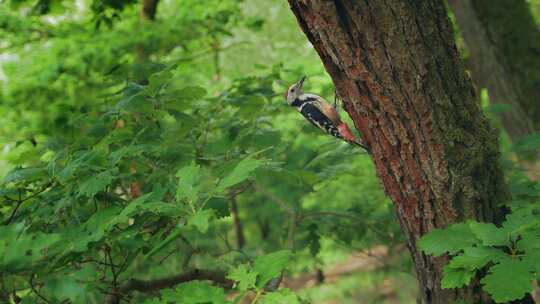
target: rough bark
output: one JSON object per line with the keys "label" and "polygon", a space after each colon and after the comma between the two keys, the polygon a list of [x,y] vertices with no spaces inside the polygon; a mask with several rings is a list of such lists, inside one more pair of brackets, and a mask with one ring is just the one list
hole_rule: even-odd
{"label": "rough bark", "polygon": [[496,135],[481,112],[472,84],[461,63],[454,41],[454,37],[444,4],[441,0],[361,0],[289,0],[290,7],[296,16],[302,29],[315,48],[332,79],[347,111],[366,142],[370,146],[377,173],[393,203],[414,262],[423,297],[426,303],[451,303],[457,299],[463,299],[475,303],[490,303],[489,297],[481,291],[477,278],[466,288],[450,290],[440,288],[441,269],[447,259],[427,256],[417,249],[417,241],[421,236],[435,228],[442,227],[468,218],[499,224],[504,212],[496,205],[508,197],[498,160],[499,155]]}
{"label": "rough bark", "polygon": [[502,122],[512,140],[530,134],[534,131],[533,121],[540,121],[540,77],[531,77],[526,75],[540,75],[540,34],[530,14],[527,3],[523,0],[519,0],[510,2],[497,0],[483,1],[473,0],[448,0],[453,11],[461,33],[469,52],[468,66],[471,70],[474,83],[480,88],[487,88],[490,98],[490,102],[510,105],[512,109],[502,114]]}

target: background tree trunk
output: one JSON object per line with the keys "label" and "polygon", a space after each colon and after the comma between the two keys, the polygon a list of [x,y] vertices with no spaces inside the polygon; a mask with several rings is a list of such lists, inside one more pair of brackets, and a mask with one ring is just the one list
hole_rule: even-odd
{"label": "background tree trunk", "polygon": [[467,218],[498,223],[503,218],[503,211],[496,205],[509,197],[498,161],[499,153],[496,135],[481,112],[473,87],[462,66],[454,41],[454,37],[444,4],[438,0],[410,1],[400,0],[362,1],[344,0],[289,0],[289,4],[303,30],[317,51],[334,83],[347,111],[366,142],[370,146],[377,173],[393,203],[414,262],[423,297],[426,303],[451,303],[459,298],[476,303],[488,303],[492,301],[480,290],[478,279],[474,279],[468,287],[457,290],[445,290],[440,288],[441,270],[447,259],[426,256],[415,246],[420,237],[434,228],[443,227]]}
{"label": "background tree trunk", "polygon": [[[157,10],[157,5],[158,7],[159,0],[142,0],[141,3],[140,16],[140,20],[142,23],[154,21]],[[142,44],[137,45],[136,49],[137,57],[137,61],[140,63],[144,63],[148,61],[148,57],[149,55],[146,50],[144,43],[140,43]]]}
{"label": "background tree trunk", "polygon": [[157,8],[159,0],[142,0],[142,4],[140,12],[141,19],[145,20],[154,20],[157,10]]}
{"label": "background tree trunk", "polygon": [[[472,73],[472,79],[478,88],[487,88],[491,103],[508,104],[511,109],[502,113],[502,123],[511,140],[515,141],[521,137],[532,134],[536,130],[540,129],[540,31],[535,22],[530,10],[529,4],[523,0],[510,1],[498,0],[493,1],[477,0],[449,0],[448,2],[454,13],[462,36],[465,41],[469,54],[467,65]],[[529,160],[521,155],[521,163],[527,174],[532,180],[538,180],[540,176],[539,151]]]}
{"label": "background tree trunk", "polygon": [[540,31],[531,14],[529,4],[524,0],[509,1],[501,0],[450,0],[449,3],[453,11],[470,55],[469,61],[473,80],[479,88],[487,88],[492,102],[512,105],[512,110],[503,114],[503,123],[511,138],[515,139],[531,133],[536,129],[540,129]]}

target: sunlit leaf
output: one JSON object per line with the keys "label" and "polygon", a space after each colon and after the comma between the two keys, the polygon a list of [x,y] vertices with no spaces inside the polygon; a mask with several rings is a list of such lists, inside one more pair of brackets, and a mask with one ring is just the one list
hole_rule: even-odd
{"label": "sunlit leaf", "polygon": [[510,301],[519,299],[532,290],[532,282],[535,277],[529,264],[518,259],[511,259],[509,258],[494,266],[490,267],[489,272],[481,281],[484,286],[484,290],[488,292],[497,303],[504,303]]}
{"label": "sunlit leaf", "polygon": [[217,192],[222,192],[227,188],[237,184],[247,179],[253,171],[262,165],[263,163],[262,161],[249,157],[247,157],[238,163],[238,165],[224,178],[220,182],[217,188]]}
{"label": "sunlit leaf", "polygon": [[448,265],[443,268],[443,278],[441,282],[441,288],[459,288],[465,285],[469,284],[469,283],[475,272],[473,270],[461,268],[453,268],[448,266]]}
{"label": "sunlit leaf", "polygon": [[292,254],[291,250],[281,250],[265,255],[257,257],[254,261],[253,267],[253,271],[259,274],[257,282],[257,287],[262,287],[270,280],[280,275],[282,270],[289,265]]}
{"label": "sunlit leaf", "polygon": [[109,171],[105,171],[98,174],[87,179],[80,184],[78,191],[79,195],[84,195],[88,197],[92,197],[99,192],[104,190],[108,186],[109,186],[114,179],[113,172]]}
{"label": "sunlit leaf", "polygon": [[214,216],[214,211],[209,209],[207,210],[198,211],[195,215],[189,217],[188,221],[188,225],[196,227],[201,233],[206,233],[209,227],[211,218]]}
{"label": "sunlit leaf", "polygon": [[186,198],[193,202],[197,200],[199,190],[196,183],[200,175],[200,167],[196,165],[191,165],[178,170],[176,175],[179,179],[179,181],[176,193],[176,199],[179,201]]}
{"label": "sunlit leaf", "polygon": [[444,252],[455,253],[465,248],[470,247],[478,241],[469,227],[469,225],[464,223],[452,225],[444,229],[435,229],[421,238],[419,242],[419,248],[426,252],[437,256],[446,253]]}
{"label": "sunlit leaf", "polygon": [[227,277],[228,278],[237,282],[239,290],[245,291],[251,288],[255,288],[255,285],[258,273],[253,271],[249,271],[247,264],[242,264],[235,268],[230,271]]}

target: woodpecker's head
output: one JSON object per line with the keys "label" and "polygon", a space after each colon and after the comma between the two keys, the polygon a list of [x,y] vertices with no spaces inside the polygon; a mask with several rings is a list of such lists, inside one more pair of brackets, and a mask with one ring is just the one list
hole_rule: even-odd
{"label": "woodpecker's head", "polygon": [[306,76],[303,76],[298,82],[290,86],[286,92],[285,93],[285,98],[287,102],[289,105],[293,103],[296,98],[297,98],[304,93],[302,89],[304,81],[306,78]]}

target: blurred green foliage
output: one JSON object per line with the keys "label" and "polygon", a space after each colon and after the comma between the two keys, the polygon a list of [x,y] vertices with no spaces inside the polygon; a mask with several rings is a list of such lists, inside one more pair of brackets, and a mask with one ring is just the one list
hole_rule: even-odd
{"label": "blurred green foliage", "polygon": [[[416,302],[416,288],[411,266],[390,202],[382,191],[370,160],[362,151],[320,133],[284,103],[282,94],[290,84],[306,73],[308,89],[332,100],[334,90],[315,52],[302,34],[284,0],[207,0],[159,1],[157,19],[142,21],[136,1],[84,0],[79,1],[13,0],[0,3],[0,83],[2,90],[0,97],[0,173],[2,177],[0,191],[0,303],[103,303],[115,295],[135,303],[230,303],[256,299],[262,303],[345,303]],[[235,282],[231,289],[211,281],[191,281],[148,292],[122,289],[134,279],[150,281],[189,273],[195,269],[223,273],[223,279]],[[269,286],[284,274],[286,288],[270,291]],[[306,283],[305,277],[318,277],[317,284]],[[534,141],[524,141],[524,150],[536,145]]]}

